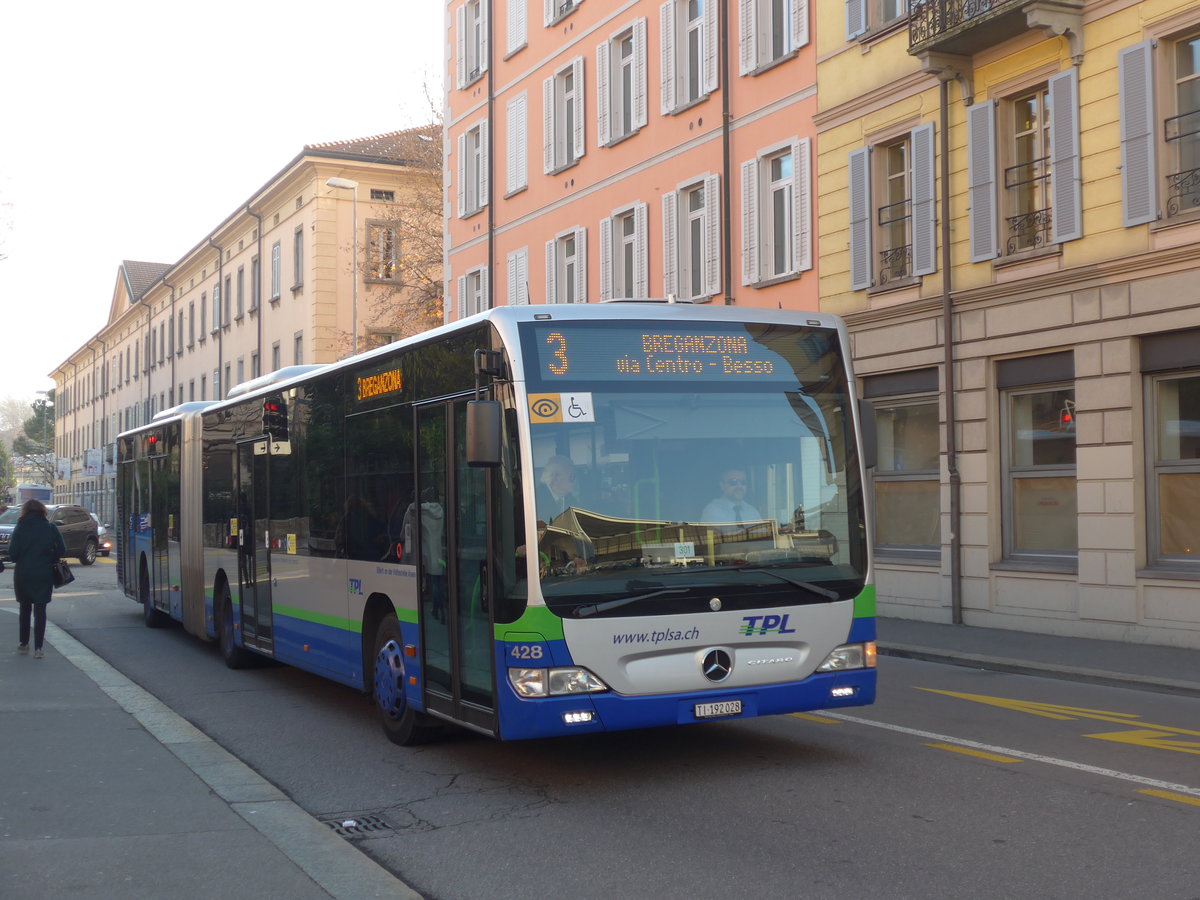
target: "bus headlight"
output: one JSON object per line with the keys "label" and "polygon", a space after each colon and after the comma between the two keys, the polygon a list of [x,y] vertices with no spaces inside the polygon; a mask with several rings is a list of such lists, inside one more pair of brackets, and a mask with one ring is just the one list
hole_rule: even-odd
{"label": "bus headlight", "polygon": [[557,696],[604,691],[608,689],[602,680],[586,669],[578,667],[564,667],[548,669],[509,668],[508,673],[509,681],[519,696],[529,698],[536,697]]}
{"label": "bus headlight", "polygon": [[818,672],[829,672],[867,668],[874,668],[876,664],[876,646],[875,642],[860,643],[843,645],[836,648],[831,652],[817,669]]}

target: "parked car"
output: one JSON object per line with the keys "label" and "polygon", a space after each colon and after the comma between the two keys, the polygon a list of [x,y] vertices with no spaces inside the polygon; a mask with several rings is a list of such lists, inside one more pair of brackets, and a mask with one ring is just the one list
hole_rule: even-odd
{"label": "parked car", "polygon": [[57,525],[67,547],[66,557],[76,557],[82,565],[92,565],[100,550],[100,542],[98,532],[98,524],[92,517],[89,511],[81,506],[68,504],[47,505],[50,521]]}
{"label": "parked car", "polygon": [[95,512],[88,513],[97,524],[99,547],[98,553],[102,556],[109,557],[112,547],[112,541],[113,535],[111,529],[101,521],[99,517]]}
{"label": "parked car", "polygon": [[15,505],[9,507],[0,513],[0,561],[9,561],[8,551],[11,535],[20,515],[20,505]]}

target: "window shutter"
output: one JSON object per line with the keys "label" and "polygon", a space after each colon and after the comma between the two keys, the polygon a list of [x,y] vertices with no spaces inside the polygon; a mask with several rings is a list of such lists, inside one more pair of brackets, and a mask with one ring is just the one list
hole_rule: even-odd
{"label": "window shutter", "polygon": [[597,143],[600,146],[607,146],[611,140],[610,127],[610,81],[611,77],[610,60],[610,41],[606,40],[597,45],[596,50]]}
{"label": "window shutter", "polygon": [[913,275],[921,276],[933,273],[937,270],[936,257],[936,195],[934,129],[933,123],[926,123],[911,132],[911,183],[912,247]]}
{"label": "window shutter", "polygon": [[870,148],[863,147],[849,153],[848,170],[848,186],[850,253],[850,277],[852,290],[864,290],[872,286],[870,167]]}
{"label": "window shutter", "polygon": [[[555,16],[557,0],[544,0],[544,25],[549,26],[552,22]],[[521,2],[521,0],[517,0],[517,2]]]}
{"label": "window shutter", "polygon": [[648,263],[647,256],[648,250],[647,233],[648,205],[644,202],[638,202],[634,208],[634,223],[635,227],[634,246],[634,290],[636,297],[649,297],[648,280]]}
{"label": "window shutter", "polygon": [[557,290],[557,242],[555,238],[546,242],[546,255],[545,259],[546,267],[546,303],[555,303],[559,302]]}
{"label": "window shutter", "polygon": [[525,0],[514,0],[507,4],[506,53],[511,54],[527,44],[527,5]]}
{"label": "window shutter", "polygon": [[634,92],[632,121],[634,130],[645,127],[648,123],[647,102],[647,22],[644,17],[636,20],[633,25],[634,77],[633,94]]}
{"label": "window shutter", "polygon": [[791,44],[790,49],[795,50],[806,45],[809,41],[808,16],[808,0],[789,0],[791,17]]}
{"label": "window shutter", "polygon": [[527,94],[523,93],[507,102],[507,127],[506,192],[511,193],[527,185],[526,125],[527,119],[526,112]]}
{"label": "window shutter", "polygon": [[485,266],[478,270],[479,287],[478,298],[478,308],[475,312],[481,312],[490,309],[491,305],[490,300],[490,275],[489,268]]}
{"label": "window shutter", "polygon": [[739,0],[738,8],[739,20],[739,74],[743,76],[750,74],[757,66],[758,57],[757,40],[757,0]]}
{"label": "window shutter", "polygon": [[507,298],[507,304],[510,306],[518,305],[519,278],[518,265],[518,257],[519,251],[513,251],[506,254]]}
{"label": "window shutter", "polygon": [[1118,63],[1120,94],[1120,132],[1123,220],[1125,227],[1156,221],[1158,217],[1154,87],[1152,41],[1144,41],[1118,52]]}
{"label": "window shutter", "polygon": [[555,80],[552,75],[543,82],[544,167],[544,174],[549,174],[555,169],[555,154],[554,150],[555,134]]}
{"label": "window shutter", "polygon": [[490,30],[489,13],[491,4],[490,0],[479,0],[480,35],[479,48],[479,57],[477,61],[478,68],[481,73],[488,71]]}
{"label": "window shutter", "polygon": [[478,208],[482,208],[488,205],[489,201],[490,181],[490,135],[489,120],[485,118],[478,124],[480,147],[478,181]]}
{"label": "window shutter", "polygon": [[1081,165],[1079,143],[1078,69],[1073,67],[1049,79],[1048,84],[1051,107],[1050,138],[1050,184],[1052,200],[1052,239],[1056,244],[1081,238],[1083,234],[1081,199]]}
{"label": "window shutter", "polygon": [[663,194],[662,199],[663,231],[663,291],[664,297],[677,295],[678,289],[677,281],[678,261],[676,246],[676,236],[678,216],[678,200],[676,191],[670,191]]}
{"label": "window shutter", "polygon": [[660,7],[661,45],[661,113],[665,115],[670,114],[676,107],[677,80],[675,42],[676,37],[675,6],[674,0],[668,0]]}
{"label": "window shutter", "polygon": [[572,63],[573,80],[577,109],[574,119],[574,134],[570,136],[574,144],[574,159],[580,159],[585,153],[585,106],[584,63],[582,57],[576,57]]}
{"label": "window shutter", "polygon": [[742,285],[751,285],[759,282],[759,246],[758,209],[759,181],[758,177],[759,161],[757,158],[741,164],[742,187]]}
{"label": "window shutter", "polygon": [[848,42],[867,32],[867,0],[845,0],[846,38]]}
{"label": "window shutter", "polygon": [[600,220],[599,232],[600,240],[599,255],[600,277],[600,302],[612,300],[612,239],[613,217],[606,217]]}
{"label": "window shutter", "polygon": [[466,133],[458,135],[457,142],[457,151],[458,157],[456,169],[457,181],[456,189],[458,217],[463,219],[467,213],[465,208],[466,196],[465,192],[466,178]]}
{"label": "window shutter", "polygon": [[528,279],[528,248],[522,248],[508,254],[509,264],[509,305],[526,305],[530,303]]}
{"label": "window shutter", "polygon": [[715,174],[706,176],[705,181],[705,241],[704,280],[706,295],[712,297],[721,293],[721,245],[720,241],[721,229],[720,176]]}
{"label": "window shutter", "polygon": [[970,262],[982,262],[998,257],[998,239],[996,222],[995,125],[993,103],[989,101],[974,104],[967,109],[968,143],[968,184],[970,211]]}
{"label": "window shutter", "polygon": [[455,24],[456,30],[456,85],[460,90],[466,85],[466,64],[465,5],[456,10]]}
{"label": "window shutter", "polygon": [[792,142],[793,166],[793,257],[796,272],[806,271],[812,269],[812,233],[811,172],[811,142],[809,137]]}
{"label": "window shutter", "polygon": [[458,311],[458,318],[462,319],[466,317],[467,313],[466,292],[467,294],[467,276],[463,275],[457,279]]}
{"label": "window shutter", "polygon": [[575,285],[575,293],[576,303],[587,303],[587,263],[586,228],[580,227],[574,230],[576,250]]}
{"label": "window shutter", "polygon": [[717,3],[707,2],[703,6],[702,18],[704,31],[703,38],[704,43],[703,54],[703,81],[705,93],[711,93],[718,88],[718,50]]}

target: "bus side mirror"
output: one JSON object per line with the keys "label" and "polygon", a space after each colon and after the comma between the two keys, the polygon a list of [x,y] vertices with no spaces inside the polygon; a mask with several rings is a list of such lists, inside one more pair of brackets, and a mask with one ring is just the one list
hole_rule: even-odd
{"label": "bus side mirror", "polygon": [[475,400],[467,402],[466,419],[466,453],[468,465],[475,467],[495,467],[501,465],[501,433],[502,411],[500,402],[492,400]]}
{"label": "bus side mirror", "polygon": [[863,449],[863,463],[865,468],[872,469],[876,467],[878,453],[876,412],[874,406],[869,400],[859,399],[859,415]]}

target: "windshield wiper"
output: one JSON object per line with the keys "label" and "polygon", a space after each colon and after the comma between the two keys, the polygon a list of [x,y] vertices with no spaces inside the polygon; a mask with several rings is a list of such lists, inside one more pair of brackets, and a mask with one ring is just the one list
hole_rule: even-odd
{"label": "windshield wiper", "polygon": [[576,607],[573,614],[576,618],[588,617],[603,612],[664,594],[686,592],[695,586],[678,586],[676,587],[664,588],[647,593]]}
{"label": "windshield wiper", "polygon": [[777,578],[785,582],[831,601],[838,601],[842,599],[838,593],[822,586],[812,583],[791,578],[776,571],[772,567],[762,566],[740,566],[732,567],[732,571],[747,572],[760,572]]}

